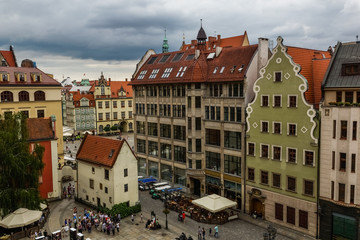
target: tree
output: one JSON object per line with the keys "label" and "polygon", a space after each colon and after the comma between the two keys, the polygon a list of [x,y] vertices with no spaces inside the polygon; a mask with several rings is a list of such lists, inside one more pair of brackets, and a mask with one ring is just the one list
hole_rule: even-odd
{"label": "tree", "polygon": [[4,216],[12,212],[21,207],[32,209],[39,209],[41,199],[38,188],[39,182],[39,177],[44,166],[42,159],[44,148],[36,143],[32,148],[28,141],[28,134],[26,122],[26,118],[20,114],[0,116],[0,215]]}

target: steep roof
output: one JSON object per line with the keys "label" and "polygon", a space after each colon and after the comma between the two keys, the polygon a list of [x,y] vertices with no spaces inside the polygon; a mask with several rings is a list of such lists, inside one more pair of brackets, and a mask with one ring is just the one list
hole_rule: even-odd
{"label": "steep roof", "polygon": [[336,47],[335,52],[331,60],[330,66],[328,68],[322,85],[326,88],[335,88],[360,87],[360,75],[346,75],[342,73],[343,64],[360,64],[360,42],[356,42],[342,43],[339,42]]}
{"label": "steep roof", "polygon": [[287,53],[292,57],[293,61],[301,66],[301,70],[300,73],[307,79],[308,83],[308,91],[305,92],[305,97],[308,103],[312,104],[318,105],[321,99],[321,82],[322,82],[328,65],[330,61],[331,56],[329,52],[325,51],[310,49],[289,46],[287,49]]}
{"label": "steep roof", "polygon": [[51,119],[49,118],[29,118],[27,119],[28,131],[28,140],[31,141],[36,141],[52,139],[56,139],[54,132],[53,134]]}
{"label": "steep roof", "polygon": [[112,168],[115,163],[120,152],[124,144],[126,144],[130,147],[125,139],[121,140],[116,140],[103,137],[86,134],[80,146],[76,156],[77,160],[108,167]]}
{"label": "steep roof", "polygon": [[[8,73],[9,75],[9,81],[0,81],[0,87],[3,86],[10,86],[8,85],[15,86],[57,86],[61,87],[61,84],[47,74],[43,72],[39,69],[38,68],[20,67],[0,67],[0,72],[3,73]],[[16,81],[15,73],[22,73],[26,75],[26,80],[27,81],[23,82]],[[32,81],[31,74],[34,74],[33,73],[42,75],[41,76],[41,80],[40,82]]]}
{"label": "steep roof", "polygon": [[[132,98],[133,94],[132,87],[128,84],[131,82],[127,81],[111,81],[110,85],[111,87],[111,97],[114,98],[124,98],[124,97],[128,98]],[[122,89],[123,89],[126,94],[125,96],[119,96],[118,93],[122,87]]]}
{"label": "steep roof", "polygon": [[1,52],[0,50],[0,53],[7,63],[9,67],[17,67],[16,59],[14,54],[13,51],[9,50],[11,51],[6,51],[2,50]]}
{"label": "steep roof", "polygon": [[[132,80],[131,85],[144,84],[158,84],[177,83],[200,82],[216,82],[237,81],[244,80],[247,69],[257,49],[257,45],[249,45],[251,46],[231,47],[225,47],[221,49],[221,52],[214,49],[203,51],[201,53],[197,59],[195,59],[195,48],[173,52],[157,54],[153,55],[145,62]],[[159,71],[155,76],[155,72]]]}
{"label": "steep roof", "polygon": [[86,98],[91,101],[92,100],[94,100],[94,95],[92,94],[86,94],[76,91],[75,92],[71,92],[73,95],[73,101],[79,101],[83,98]]}

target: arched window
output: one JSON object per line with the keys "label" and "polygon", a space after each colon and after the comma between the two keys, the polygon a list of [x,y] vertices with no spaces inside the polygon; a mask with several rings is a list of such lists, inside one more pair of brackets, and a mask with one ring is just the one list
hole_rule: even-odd
{"label": "arched window", "polygon": [[1,94],[1,102],[13,102],[13,93],[9,91],[3,91]]}
{"label": "arched window", "polygon": [[99,128],[99,132],[103,132],[103,125],[100,125]]}
{"label": "arched window", "polygon": [[45,92],[38,90],[40,91],[37,91],[34,93],[35,101],[45,101]]}
{"label": "arched window", "polygon": [[129,126],[129,130],[132,130],[133,128],[133,123],[130,122],[128,126]]}
{"label": "arched window", "polygon": [[29,93],[26,91],[20,91],[18,95],[19,99],[19,101],[29,101]]}

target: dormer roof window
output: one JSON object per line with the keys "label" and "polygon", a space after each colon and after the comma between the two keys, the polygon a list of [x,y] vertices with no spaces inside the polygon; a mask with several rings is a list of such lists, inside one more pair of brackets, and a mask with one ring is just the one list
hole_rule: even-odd
{"label": "dormer roof window", "polygon": [[182,57],[184,53],[182,51],[181,53],[177,53],[173,59],[172,61],[175,62],[175,61],[179,61]]}
{"label": "dormer roof window", "polygon": [[168,78],[173,69],[174,68],[166,68],[164,71],[163,76],[162,74],[162,78]]}
{"label": "dormer roof window", "polygon": [[9,80],[9,74],[6,72],[0,72],[1,81],[6,82],[10,81]]}
{"label": "dormer roof window", "polygon": [[149,61],[148,64],[153,64],[157,58],[157,56],[152,57]]}
{"label": "dormer roof window", "polygon": [[157,74],[159,71],[159,69],[153,69],[153,70],[150,76],[149,75],[149,79],[153,79],[156,78]]}
{"label": "dormer roof window", "polygon": [[23,73],[15,73],[15,77],[17,82],[26,82],[26,75]]}
{"label": "dormer roof window", "polygon": [[342,65],[342,74],[343,76],[347,76],[360,75],[360,63],[345,63],[343,64]]}
{"label": "dormer roof window", "polygon": [[31,73],[31,77],[33,82],[41,82],[41,74],[37,73]]}
{"label": "dormer roof window", "polygon": [[137,79],[143,79],[144,77],[147,72],[147,70],[142,70],[144,71],[141,71]]}
{"label": "dormer roof window", "polygon": [[186,66],[184,67],[180,67],[180,68],[176,76],[177,77],[182,77],[184,74],[187,68]]}

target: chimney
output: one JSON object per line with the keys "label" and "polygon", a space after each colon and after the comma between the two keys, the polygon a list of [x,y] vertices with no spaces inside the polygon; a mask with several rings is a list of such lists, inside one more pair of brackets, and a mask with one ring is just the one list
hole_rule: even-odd
{"label": "chimney", "polygon": [[269,56],[269,40],[266,38],[259,38],[258,41],[258,78],[259,76],[259,70],[265,66],[268,60]]}
{"label": "chimney", "polygon": [[125,78],[126,83],[128,80],[128,78]]}
{"label": "chimney", "polygon": [[53,136],[56,137],[56,116],[55,115],[51,115],[51,124],[52,128]]}

